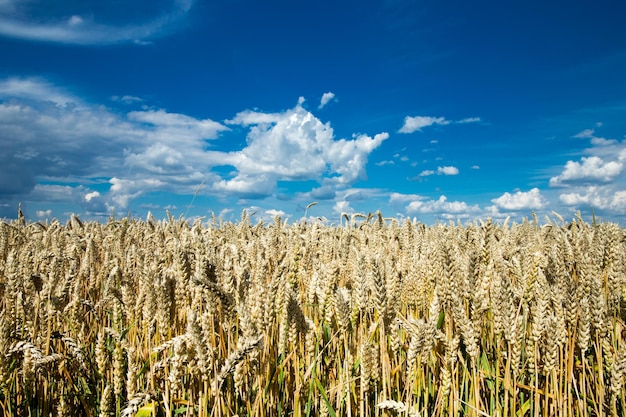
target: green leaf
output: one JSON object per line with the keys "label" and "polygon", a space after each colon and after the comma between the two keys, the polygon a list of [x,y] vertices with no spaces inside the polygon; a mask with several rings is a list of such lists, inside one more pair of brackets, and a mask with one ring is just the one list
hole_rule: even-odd
{"label": "green leaf", "polygon": [[437,329],[441,329],[443,325],[445,316],[444,310],[442,309],[439,315],[437,323]]}
{"label": "green leaf", "polygon": [[143,406],[139,409],[135,415],[135,417],[151,417],[155,415],[155,408],[156,402],[152,402],[148,404]]}
{"label": "green leaf", "polygon": [[326,405],[328,412],[331,417],[336,417],[336,414],[326,395],[324,388],[319,380],[320,379],[314,378],[315,383],[321,394]]}
{"label": "green leaf", "polygon": [[180,414],[187,413],[187,406],[185,405],[174,410],[174,415],[178,415]]}
{"label": "green leaf", "polygon": [[518,412],[518,415],[522,416],[526,414],[530,409],[532,404],[532,397],[522,404]]}

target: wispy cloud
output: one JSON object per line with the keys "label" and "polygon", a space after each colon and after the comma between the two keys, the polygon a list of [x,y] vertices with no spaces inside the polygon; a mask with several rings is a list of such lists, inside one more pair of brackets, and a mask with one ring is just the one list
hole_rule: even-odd
{"label": "wispy cloud", "polygon": [[10,97],[23,100],[43,103],[47,102],[57,106],[64,107],[70,104],[76,105],[80,104],[80,99],[68,92],[62,89],[57,87],[43,79],[35,77],[27,78],[12,77],[0,81],[0,98],[5,97]]}
{"label": "wispy cloud", "polygon": [[[55,14],[49,14],[49,10],[55,9],[47,6],[45,0],[32,0],[27,2],[14,0],[4,0],[0,5],[0,36],[4,36],[34,41],[74,44],[107,44],[123,42],[136,42],[141,43],[148,39],[164,35],[175,29],[193,6],[193,0],[172,0],[172,4],[165,10],[161,10],[155,13],[151,20],[110,23],[106,23],[106,16],[99,20],[99,15],[94,15],[93,11],[73,2],[57,7]],[[122,3],[110,2],[108,7],[112,9],[124,7],[122,11],[108,10],[109,14],[120,16],[126,16],[128,10],[137,7],[145,7],[140,1],[131,1]]]}
{"label": "wispy cloud", "polygon": [[462,124],[479,122],[482,120],[477,117],[466,118],[461,120],[455,121],[449,120],[443,117],[419,116],[406,116],[404,120],[403,126],[399,129],[398,133],[411,133],[419,131],[423,128],[435,125]]}
{"label": "wispy cloud", "polygon": [[411,117],[406,115],[403,126],[399,130],[400,133],[412,133],[416,131],[420,131],[422,128],[434,125],[436,124],[441,125],[446,125],[451,123],[443,117],[416,116]]}
{"label": "wispy cloud", "polygon": [[573,136],[575,138],[579,138],[590,139],[592,145],[599,146],[604,146],[613,145],[618,143],[618,141],[614,139],[608,139],[601,137],[595,136],[595,129],[586,129]]}
{"label": "wispy cloud", "polygon": [[123,95],[125,96],[113,96],[112,95],[111,100],[115,102],[120,102],[126,104],[132,104],[139,103],[143,101],[143,99],[139,97],[127,95]]}

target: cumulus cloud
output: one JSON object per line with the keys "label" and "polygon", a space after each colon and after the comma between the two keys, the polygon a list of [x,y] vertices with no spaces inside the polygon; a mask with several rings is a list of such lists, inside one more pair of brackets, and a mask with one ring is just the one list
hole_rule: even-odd
{"label": "cumulus cloud", "polygon": [[[579,210],[592,207],[599,213],[611,216],[616,215],[623,215],[626,211],[624,185],[626,178],[624,166],[626,162],[626,140],[619,141],[614,139],[608,139],[598,136],[595,129],[585,129],[572,136],[576,138],[589,140],[591,146],[583,151],[587,156],[581,157],[579,161],[569,160],[562,169],[559,175],[550,178],[549,185],[563,190],[558,196],[558,202],[572,210]],[[603,123],[596,123],[595,128],[601,128]]]}
{"label": "cumulus cloud", "polygon": [[550,186],[560,186],[575,182],[585,183],[592,182],[609,182],[616,178],[622,171],[623,167],[623,162],[613,161],[605,162],[599,156],[581,157],[581,162],[569,161],[566,163],[565,168],[561,174],[550,179]]}
{"label": "cumulus cloud", "polygon": [[[123,42],[133,42],[142,43],[146,40],[161,36],[176,29],[191,9],[194,0],[172,0],[165,9],[162,2],[148,3],[135,0],[122,3],[109,2],[106,7],[98,8],[98,15],[89,7],[89,3],[71,2],[62,4],[58,1],[56,7],[50,7],[45,0],[32,0],[28,1],[4,0],[0,5],[0,36],[4,36],[35,41],[75,44],[107,44]],[[145,20],[136,20],[135,15],[147,16]],[[123,16],[131,16],[132,20],[124,19]],[[141,13],[128,13],[139,9]]]}
{"label": "cumulus cloud", "polygon": [[534,188],[527,192],[518,191],[513,194],[506,192],[500,197],[490,200],[499,208],[509,210],[538,209],[544,207],[545,202],[538,188]]}
{"label": "cumulus cloud", "polygon": [[593,207],[599,209],[621,212],[626,211],[626,191],[622,190],[616,191],[610,187],[604,186],[589,186],[580,189],[577,192],[563,193],[559,195],[560,201],[565,205],[574,207],[584,205]]}
{"label": "cumulus cloud", "polygon": [[[129,208],[133,200],[155,191],[192,195],[200,183],[209,184],[201,192],[221,197],[265,198],[275,193],[279,181],[315,181],[320,186],[310,192],[317,198],[335,198],[337,191],[349,189],[354,183],[367,177],[366,168],[369,155],[390,136],[385,132],[371,136],[360,134],[347,139],[336,139],[330,123],[324,123],[303,107],[303,99],[293,108],[277,113],[243,111],[227,122],[231,127],[247,128],[246,147],[230,152],[213,151],[210,142],[232,128],[210,119],[201,119],[160,109],[124,112],[114,111],[104,106],[85,102],[66,90],[41,79],[29,78],[0,80],[0,175],[0,198],[11,203],[3,213],[12,214],[18,201],[57,201],[77,205],[90,212]],[[42,180],[60,185],[41,185]],[[96,191],[89,186],[98,183],[100,188]]]}
{"label": "cumulus cloud", "polygon": [[36,213],[37,217],[42,218],[48,218],[52,217],[52,210],[50,209],[46,209],[48,210],[37,210]]}
{"label": "cumulus cloud", "polygon": [[284,217],[286,214],[286,212],[282,210],[270,209],[265,211],[267,214],[273,217],[276,216]]}
{"label": "cumulus cloud", "polygon": [[419,177],[424,177],[434,175],[436,174],[439,175],[453,176],[459,174],[459,171],[457,167],[451,166],[442,166],[444,167],[439,167],[438,166],[437,171],[431,170],[425,170],[421,172],[418,176]]}
{"label": "cumulus cloud", "polygon": [[425,198],[417,194],[406,194],[394,192],[390,192],[389,199],[390,203],[395,204],[402,204],[410,202],[416,200],[420,200]]}
{"label": "cumulus cloud", "polygon": [[[112,207],[109,205],[107,200],[101,196],[99,192],[90,190],[87,186],[81,185],[76,186],[52,184],[36,184],[27,197],[28,201],[48,205],[60,204],[67,205],[69,204],[81,207],[84,212],[89,214],[106,215]],[[52,209],[42,210],[47,213],[52,211]],[[49,214],[43,217],[50,217]]]}
{"label": "cumulus cloud", "polygon": [[418,200],[410,202],[406,207],[406,212],[409,214],[415,214],[420,213],[425,214],[434,213],[458,215],[462,217],[471,213],[476,213],[481,209],[476,205],[471,206],[464,202],[460,201],[448,201],[448,198],[444,194],[436,200]]}
{"label": "cumulus cloud", "polygon": [[421,131],[422,128],[434,125],[464,124],[480,122],[482,120],[477,117],[466,118],[461,120],[455,121],[448,120],[443,117],[419,116],[406,116],[404,120],[403,126],[399,129],[399,133],[412,133],[417,131]]}
{"label": "cumulus cloud", "polygon": [[333,130],[329,123],[324,123],[303,107],[302,98],[294,108],[278,113],[265,113],[253,111],[242,111],[226,123],[249,127],[247,138],[247,146],[242,150],[228,153],[220,152],[209,153],[215,164],[235,166],[236,174],[233,178],[225,178],[214,184],[215,190],[239,194],[248,197],[260,197],[272,194],[278,181],[315,180],[326,186],[348,186],[360,179],[366,179],[366,166],[369,154],[390,136],[386,133],[380,133],[372,137],[365,135],[358,135],[349,140],[345,139],[335,140]]}
{"label": "cumulus cloud", "polygon": [[[162,110],[153,110],[123,114],[114,112],[103,106],[86,103],[64,89],[37,78],[11,78],[0,81],[0,145],[4,151],[0,155],[0,196],[6,200],[15,200],[29,194],[32,198],[43,189],[36,187],[40,178],[59,183],[81,182],[86,185],[94,178],[122,178],[121,173],[132,171],[132,179],[140,179],[158,173],[164,180],[161,184],[143,183],[142,187],[158,186],[160,190],[183,191],[194,188],[201,181],[215,179],[209,173],[210,163],[206,155],[207,140],[214,139],[228,127],[208,119],[202,120]],[[142,190],[133,188],[130,183],[112,184],[112,194],[106,196],[90,194],[93,190],[78,188],[64,197],[68,201],[93,209],[96,201],[101,209],[106,203],[125,207],[133,197],[141,194]]]}
{"label": "cumulus cloud", "polygon": [[343,200],[341,201],[337,201],[333,207],[333,211],[337,214],[348,213],[350,213],[354,210],[350,207],[350,203],[347,201]]}
{"label": "cumulus cloud", "polygon": [[329,102],[335,98],[335,94],[331,92],[327,92],[322,95],[319,106],[317,107],[320,109],[324,108]]}
{"label": "cumulus cloud", "polygon": [[459,169],[453,166],[444,166],[442,167],[438,167],[438,171],[437,169],[438,174],[443,175],[453,176],[459,174]]}
{"label": "cumulus cloud", "polygon": [[481,211],[478,205],[470,205],[462,201],[449,201],[445,195],[441,195],[438,199],[428,199],[427,197],[415,194],[404,194],[395,192],[390,194],[389,199],[389,203],[398,210],[404,212],[408,215],[423,214],[434,214],[446,218],[466,218],[472,215],[475,215]]}

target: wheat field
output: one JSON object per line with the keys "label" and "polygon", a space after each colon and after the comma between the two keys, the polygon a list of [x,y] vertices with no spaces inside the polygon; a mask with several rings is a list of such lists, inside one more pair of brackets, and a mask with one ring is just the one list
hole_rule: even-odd
{"label": "wheat field", "polygon": [[276,217],[273,222],[253,224],[245,211],[238,222],[189,222],[182,219],[110,219],[106,223],[82,221],[74,215],[66,224],[26,222],[22,219],[0,222],[0,413],[5,416],[407,416],[622,416],[626,411],[625,375],[626,371],[626,229],[612,223],[587,223],[578,217],[567,223],[560,218],[499,224],[490,221],[428,226],[407,220],[384,219],[381,215],[354,216],[339,227],[304,221],[289,224]]}

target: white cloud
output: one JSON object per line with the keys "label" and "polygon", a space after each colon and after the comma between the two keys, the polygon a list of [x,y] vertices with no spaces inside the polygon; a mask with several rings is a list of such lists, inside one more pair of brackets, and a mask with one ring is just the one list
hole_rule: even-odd
{"label": "white cloud", "polygon": [[464,202],[460,201],[448,201],[446,196],[442,195],[436,200],[425,200],[423,199],[410,202],[406,207],[406,212],[409,214],[415,214],[420,213],[424,214],[433,213],[460,215],[467,215],[471,213],[476,213],[481,209],[476,205],[471,206]]}
{"label": "white cloud", "polygon": [[590,194],[582,195],[579,193],[564,193],[559,195],[559,199],[565,204],[570,206],[582,204],[589,204],[590,200]]}
{"label": "white cloud", "polygon": [[100,197],[100,193],[98,191],[94,191],[94,192],[87,193],[84,198],[85,198],[85,201],[89,202],[94,199],[98,197]]}
{"label": "white cloud", "polygon": [[626,209],[626,191],[622,190],[616,191],[609,186],[589,186],[580,189],[577,192],[565,193],[560,194],[559,198],[562,203],[568,206],[579,206],[583,205],[601,209],[619,212],[624,212]]}
{"label": "white cloud", "polygon": [[581,138],[590,139],[592,145],[597,146],[607,146],[616,144],[618,141],[614,139],[607,139],[602,137],[598,137],[594,135],[596,131],[593,129],[586,129],[573,136],[575,138]]}
{"label": "white cloud", "polygon": [[46,210],[37,210],[36,213],[37,217],[42,218],[51,218],[52,216],[52,210],[50,209]]}
{"label": "white cloud", "polygon": [[459,169],[453,166],[445,166],[443,167],[438,167],[437,173],[441,175],[446,175],[451,176],[458,175],[459,173]]}
{"label": "white cloud", "polygon": [[412,133],[416,131],[420,131],[422,128],[434,125],[434,124],[445,125],[449,124],[451,122],[442,117],[416,116],[412,117],[406,115],[402,128],[398,131],[401,133]]}
{"label": "white cloud", "polygon": [[238,174],[234,179],[221,179],[213,182],[212,187],[213,191],[221,192],[227,195],[237,195],[246,198],[262,198],[270,195],[276,190],[276,179],[266,174],[252,175]]}
{"label": "white cloud", "polygon": [[621,190],[623,191],[618,191],[613,194],[610,207],[613,210],[617,211],[622,212],[622,213],[626,211],[626,190]]}
{"label": "white cloud", "polygon": [[600,157],[597,156],[581,157],[582,163],[572,161],[568,161],[563,172],[559,175],[550,179],[550,186],[559,186],[574,182],[579,182],[583,183],[590,182],[609,182],[616,178],[622,171],[623,165],[621,162],[611,161],[605,163]]}
{"label": "white cloud", "polygon": [[110,189],[112,201],[116,203],[119,208],[126,209],[128,206],[130,201],[151,191],[155,191],[164,188],[165,184],[162,180],[154,178],[126,179],[114,177],[109,180],[111,185]]}
{"label": "white cloud", "polygon": [[[562,169],[559,175],[551,177],[548,185],[567,189],[558,195],[558,201],[571,210],[583,210],[592,207],[600,213],[610,216],[615,215],[623,215],[626,211],[624,200],[626,196],[625,188],[626,140],[620,141],[599,137],[594,129],[585,129],[574,135],[574,138],[589,139],[591,146],[583,151],[588,156],[584,156],[578,161],[569,160]],[[602,123],[595,123],[596,128],[602,127]]]}
{"label": "white cloud", "polygon": [[120,102],[125,104],[129,104],[138,103],[143,101],[143,99],[139,97],[128,95],[121,96],[117,96],[113,95],[115,96],[111,96],[111,100],[116,102]]}
{"label": "white cloud", "polygon": [[82,17],[77,15],[72,15],[74,16],[71,16],[67,23],[69,25],[67,26],[73,27],[81,25],[84,21]]}
{"label": "white cloud", "polygon": [[422,177],[424,177],[434,175],[436,174],[439,175],[453,176],[459,174],[459,169],[453,166],[442,166],[444,167],[439,167],[438,166],[437,171],[431,170],[424,170],[417,176]]}
{"label": "white cloud", "polygon": [[500,197],[490,200],[498,207],[507,210],[538,209],[544,206],[544,200],[538,188],[534,188],[527,192],[517,191],[514,195],[506,192]]}
{"label": "white cloud", "polygon": [[[111,2],[99,10],[103,15],[94,15],[93,11],[88,7],[71,2],[54,8],[49,7],[44,0],[31,0],[27,2],[13,2],[5,0],[0,5],[0,35],[16,38],[38,41],[74,44],[109,44],[129,41],[139,43],[174,30],[188,13],[192,6],[194,0],[173,0],[167,10],[157,10],[152,17],[145,21],[120,21],[116,24],[100,23],[106,21],[109,16],[114,16],[118,19],[129,14],[117,9],[122,7],[126,10],[135,7],[132,1],[123,3]],[[77,7],[83,6],[79,13],[75,13]],[[57,14],[50,14],[53,10]]]}
{"label": "white cloud", "polygon": [[347,213],[351,213],[353,210],[350,206],[349,202],[347,201],[337,201],[333,207],[333,211],[337,214]]}
{"label": "white cloud", "polygon": [[572,137],[577,138],[591,138],[595,132],[595,130],[593,129],[585,129]]}
{"label": "white cloud", "polygon": [[427,197],[415,194],[411,194],[391,193],[389,197],[389,204],[398,211],[403,212],[407,215],[423,214],[428,215],[433,214],[447,219],[464,218],[480,213],[480,209],[478,205],[470,205],[462,201],[449,201],[445,195],[441,195],[437,200],[428,199]]}
{"label": "white cloud", "polygon": [[389,199],[390,203],[394,204],[398,203],[401,204],[417,200],[421,200],[425,198],[421,196],[416,194],[405,194],[394,192],[392,192]]}
{"label": "white cloud", "polygon": [[617,143],[617,140],[613,139],[608,139],[600,137],[594,137],[591,139],[591,143],[596,146],[607,146],[612,145]]}
{"label": "white cloud", "polygon": [[215,184],[216,190],[255,196],[266,196],[272,194],[275,189],[277,181],[318,180],[324,185],[346,186],[366,177],[365,167],[370,153],[390,136],[386,133],[379,133],[372,138],[366,135],[359,135],[350,140],[343,139],[335,140],[333,130],[328,123],[323,123],[311,113],[302,107],[303,99],[295,107],[280,113],[264,113],[252,111],[243,111],[227,123],[251,127],[247,136],[247,146],[239,151],[227,153],[219,152],[210,152],[214,164],[231,165],[237,170],[235,178],[224,179]]}
{"label": "white cloud", "polygon": [[[207,182],[219,178],[210,173],[211,161],[206,152],[206,139],[213,139],[229,128],[209,119],[200,120],[184,115],[158,110],[117,114],[103,106],[86,103],[64,90],[38,78],[10,79],[0,80],[0,147],[4,150],[0,155],[0,194],[5,199],[14,199],[36,192],[38,177],[61,183],[74,182],[79,178],[84,182],[97,177],[141,181],[157,173],[163,181],[158,186],[164,191],[183,192],[193,189],[203,180]],[[140,190],[118,191],[114,187],[111,193],[101,196],[92,195],[91,199],[78,198],[76,194],[88,194],[91,190],[69,189],[65,200],[84,206],[99,202],[99,207],[118,202],[126,206],[132,198],[140,194]],[[121,183],[120,188],[133,188]]]}
{"label": "white cloud", "polygon": [[288,214],[284,211],[282,210],[270,209],[265,211],[266,216],[270,218],[273,218],[277,216],[281,217],[283,220],[286,216]]}
{"label": "white cloud", "polygon": [[372,151],[380,146],[382,142],[389,138],[388,133],[385,132],[376,134],[373,138],[367,135],[359,135],[351,140],[342,139],[331,143],[329,147],[325,149],[324,155],[331,168],[331,172],[339,174],[339,176],[333,176],[325,178],[323,182],[349,185],[360,179],[366,179],[365,167],[367,163],[368,156]]}
{"label": "white cloud", "polygon": [[33,77],[31,78],[24,78],[13,77],[0,81],[0,98],[5,97],[9,97],[18,98],[24,100],[39,102],[48,102],[60,107],[64,107],[69,104],[80,105],[80,100],[62,89],[57,87],[42,79]]}
{"label": "white cloud", "polygon": [[327,92],[323,94],[320,101],[320,105],[317,107],[320,109],[324,108],[329,102],[335,98],[335,94],[331,92]]}
{"label": "white cloud", "polygon": [[145,123],[151,130],[152,136],[155,140],[170,143],[180,144],[180,142],[194,142],[200,139],[215,139],[219,133],[228,129],[227,127],[219,123],[209,119],[199,120],[186,115],[174,113],[169,113],[164,110],[152,110],[150,111],[136,111],[128,113],[128,118],[131,120]]}
{"label": "white cloud", "polygon": [[477,117],[469,117],[471,118],[467,118],[460,120],[457,122],[455,122],[461,124],[472,123],[476,123],[481,121],[481,118]]}
{"label": "white cloud", "polygon": [[[156,190],[178,194],[193,194],[201,181],[208,185],[201,192],[223,197],[233,196],[262,198],[274,194],[279,181],[315,181],[319,183],[318,192],[332,199],[338,190],[344,190],[365,177],[368,156],[390,136],[386,132],[372,136],[356,135],[349,139],[336,139],[329,123],[324,123],[302,107],[303,99],[292,109],[276,113],[243,111],[227,122],[248,128],[247,145],[241,149],[230,152],[219,152],[206,147],[208,142],[231,128],[209,119],[198,119],[187,115],[158,110],[133,111],[126,114],[80,100],[70,93],[42,79],[30,78],[0,80],[0,181],[0,195],[7,201],[25,201],[35,198],[33,193],[50,196],[51,192],[65,192],[60,200],[81,206],[92,212],[128,208],[134,199]],[[82,183],[55,189],[38,186],[39,178],[61,184]],[[91,181],[108,181],[109,190],[97,192],[88,188]],[[230,171],[215,169],[223,166],[232,167]]]}
{"label": "white cloud", "polygon": [[463,124],[480,122],[481,118],[475,117],[467,118],[456,121],[447,120],[446,118],[442,117],[418,116],[406,116],[404,120],[403,126],[399,129],[399,133],[412,133],[417,131],[421,131],[422,128],[431,126],[436,124],[440,125],[459,124]]}
{"label": "white cloud", "polygon": [[393,165],[396,163],[392,160],[384,160],[382,161],[376,162],[375,165],[378,166]]}

